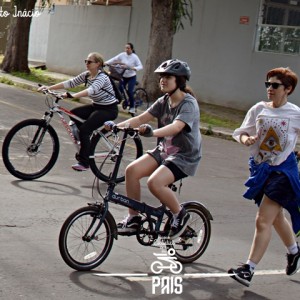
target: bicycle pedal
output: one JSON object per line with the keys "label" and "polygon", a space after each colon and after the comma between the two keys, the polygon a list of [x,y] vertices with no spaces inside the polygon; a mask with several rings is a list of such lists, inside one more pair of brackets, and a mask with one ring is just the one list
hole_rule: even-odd
{"label": "bicycle pedal", "polygon": [[137,232],[118,232],[117,231],[118,235],[123,236],[133,236],[137,234]]}
{"label": "bicycle pedal", "polygon": [[182,248],[183,249],[179,249],[179,247],[177,248],[176,246],[175,250],[186,250],[190,247],[194,245],[190,243],[186,243],[184,240],[183,242],[178,242],[174,244],[177,246],[181,246]]}

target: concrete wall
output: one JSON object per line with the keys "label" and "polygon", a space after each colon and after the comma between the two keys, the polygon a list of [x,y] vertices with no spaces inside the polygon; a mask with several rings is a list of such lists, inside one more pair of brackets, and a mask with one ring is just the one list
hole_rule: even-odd
{"label": "concrete wall", "polygon": [[[264,87],[265,75],[269,69],[280,66],[290,66],[300,77],[300,64],[299,55],[295,56],[255,52],[256,28],[261,0],[193,0],[193,6],[194,18],[192,28],[186,21],[183,29],[176,34],[174,39],[173,56],[188,62],[191,67],[192,73],[190,84],[201,101],[241,109],[247,109],[258,101],[266,99],[266,91]],[[133,7],[95,6],[57,6],[55,13],[49,16],[49,31],[47,49],[45,58],[47,66],[50,70],[57,71],[74,75],[83,70],[85,66],[82,62],[87,54],[92,51],[99,51],[107,59],[122,51],[126,42],[130,41],[134,44],[137,52],[143,63],[146,62],[149,35],[151,23],[151,0],[133,0]],[[31,42],[34,36],[40,36],[42,32],[40,28],[36,30],[38,18],[33,20],[32,29]],[[289,100],[300,105],[299,86]],[[240,19],[243,15],[249,17],[249,24],[240,24]],[[30,47],[30,56],[32,60],[35,56],[33,49],[39,47],[37,42],[34,47]],[[142,76],[142,70],[137,76]],[[36,42],[40,39],[36,37]]]}
{"label": "concrete wall", "polygon": [[83,6],[59,6],[51,17],[46,63],[49,69],[74,75],[85,69],[84,58],[91,52],[97,51],[104,55],[105,60],[123,50],[126,42],[129,29],[130,19],[130,7]]}
{"label": "concrete wall", "polygon": [[45,10],[41,16],[33,18],[32,21],[32,25],[30,29],[29,46],[29,53],[28,57],[29,61],[34,60],[32,61],[41,62],[46,62],[48,46],[48,42],[50,26],[50,22],[51,14],[50,14]]}
{"label": "concrete wall", "polygon": [[[299,56],[284,55],[269,53],[255,52],[256,27],[259,14],[260,0],[202,0],[194,2],[194,20],[192,28],[187,24],[184,31],[179,32],[176,36],[174,44],[174,56],[186,59],[192,68],[192,76],[191,85],[195,90],[202,101],[241,109],[247,109],[257,101],[266,99],[266,91],[264,87],[265,75],[268,70],[280,66],[290,66],[300,77],[300,63]],[[300,105],[299,85],[289,100]],[[249,16],[249,25],[240,24],[240,16]]]}

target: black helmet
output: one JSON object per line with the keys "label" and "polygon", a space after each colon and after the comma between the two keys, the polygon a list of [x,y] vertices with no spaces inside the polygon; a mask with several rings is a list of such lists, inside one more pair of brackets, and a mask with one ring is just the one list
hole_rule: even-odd
{"label": "black helmet", "polygon": [[153,72],[158,73],[164,73],[176,76],[183,76],[188,80],[190,79],[191,71],[187,63],[179,60],[177,59],[172,59],[164,62]]}

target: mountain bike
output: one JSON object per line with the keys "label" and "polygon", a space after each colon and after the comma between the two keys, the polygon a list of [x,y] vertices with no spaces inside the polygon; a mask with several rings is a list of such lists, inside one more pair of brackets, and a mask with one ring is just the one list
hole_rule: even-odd
{"label": "mountain bike", "polygon": [[[113,171],[107,183],[106,195],[102,195],[98,184],[98,191],[103,200],[99,200],[77,210],[68,216],[63,224],[59,236],[59,248],[61,256],[67,265],[76,270],[81,271],[87,271],[95,268],[105,261],[111,250],[113,245],[114,239],[118,240],[118,235],[122,235],[126,236],[135,235],[137,240],[141,245],[157,247],[158,240],[164,243],[167,249],[173,249],[177,260],[182,263],[190,263],[198,259],[205,251],[209,243],[211,234],[211,224],[212,216],[208,209],[202,204],[196,201],[191,201],[181,204],[191,216],[186,228],[179,238],[172,240],[168,238],[173,214],[163,205],[156,207],[151,206],[145,203],[134,200],[124,195],[114,192],[117,182],[117,176],[119,167],[124,156],[123,152],[128,136],[138,136],[138,129],[128,128],[123,128],[114,126],[113,131],[116,135],[122,133],[120,149],[119,154],[116,158]],[[142,215],[142,220],[136,233],[118,233],[115,219],[109,210],[109,203],[113,203],[136,210]]]}
{"label": "mountain bike", "polygon": [[[114,64],[108,65],[109,64],[105,65],[109,68],[109,73],[112,78],[116,81],[117,81],[117,85],[123,97],[122,106],[122,107],[125,111],[129,106],[129,99],[128,92],[126,88],[127,87],[120,88],[120,84],[122,84],[122,79],[124,72],[129,69],[125,67],[121,64]],[[136,85],[134,92],[135,108],[135,113],[131,113],[132,116],[135,116],[138,112],[139,111],[145,111],[150,105],[149,97],[146,90],[144,88],[138,87],[139,83],[137,80]]]}
{"label": "mountain bike", "polygon": [[[52,169],[56,162],[58,157],[60,148],[58,135],[54,128],[50,124],[54,115],[58,115],[63,127],[70,137],[75,147],[75,151],[79,152],[80,146],[77,125],[71,120],[76,120],[82,123],[86,121],[57,103],[63,99],[60,93],[46,89],[42,91],[46,96],[45,103],[48,108],[41,119],[28,119],[20,122],[10,129],[4,140],[2,148],[2,156],[4,164],[8,171],[14,176],[20,179],[27,180],[31,180],[39,178],[45,175]],[[89,160],[90,167],[95,176],[103,181],[109,180],[110,176],[116,162],[120,149],[120,142],[117,135],[113,132],[107,132],[103,126],[92,133]],[[136,135],[131,135],[128,140],[125,148],[123,151],[124,159],[119,167],[118,174],[116,178],[116,182],[121,182],[125,180],[125,169],[128,164],[143,154],[143,149],[141,139]],[[68,120],[64,117],[67,116]]]}

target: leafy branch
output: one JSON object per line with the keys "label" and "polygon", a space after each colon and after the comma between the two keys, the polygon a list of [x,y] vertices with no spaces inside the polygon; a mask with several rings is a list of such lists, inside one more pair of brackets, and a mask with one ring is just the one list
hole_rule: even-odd
{"label": "leafy branch", "polygon": [[193,9],[192,0],[173,0],[173,27],[174,33],[178,31],[180,30],[178,29],[184,29],[183,20],[184,19],[188,19],[190,23],[191,27],[192,26],[193,18]]}

